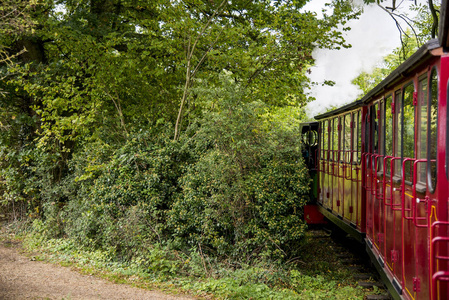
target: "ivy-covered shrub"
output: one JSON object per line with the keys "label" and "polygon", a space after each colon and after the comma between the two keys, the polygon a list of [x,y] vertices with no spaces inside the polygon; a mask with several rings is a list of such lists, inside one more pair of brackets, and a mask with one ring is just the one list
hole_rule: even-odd
{"label": "ivy-covered shrub", "polygon": [[236,97],[228,98],[213,116],[203,121],[201,130],[196,138],[196,142],[212,145],[195,164],[189,166],[188,170],[180,182],[183,191],[175,201],[169,213],[168,221],[176,241],[185,247],[201,247],[205,251],[215,254],[243,259],[263,255],[271,257],[290,256],[306,230],[302,215],[302,207],[306,202],[309,189],[309,176],[301,155],[300,139],[296,132],[280,127],[264,127],[260,115],[264,108],[260,103],[239,104]]}
{"label": "ivy-covered shrub", "polygon": [[79,186],[78,198],[69,202],[64,211],[65,231],[68,236],[83,244],[94,247],[113,248],[120,256],[132,256],[133,252],[137,251],[150,243],[160,242],[167,239],[168,234],[165,227],[166,212],[170,207],[176,194],[179,193],[178,180],[189,161],[189,153],[181,148],[181,144],[166,138],[152,139],[149,133],[138,133],[119,148],[112,151],[107,144],[90,146],[85,152],[75,157],[73,162],[77,167],[75,180]]}

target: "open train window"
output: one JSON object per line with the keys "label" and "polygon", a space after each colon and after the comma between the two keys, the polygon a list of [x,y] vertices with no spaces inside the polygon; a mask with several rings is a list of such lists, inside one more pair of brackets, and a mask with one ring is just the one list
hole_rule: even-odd
{"label": "open train window", "polygon": [[344,116],[344,136],[343,140],[344,148],[344,158],[346,163],[350,163],[351,161],[351,122],[352,122],[350,113],[349,113]]}
{"label": "open train window", "polygon": [[356,125],[357,119],[357,112],[353,112],[355,113],[352,113],[352,129],[351,127],[352,135],[352,158],[352,163],[358,162],[357,161],[357,142],[358,138],[357,131],[357,123]]}
{"label": "open train window", "polygon": [[329,160],[329,139],[328,141],[329,133],[329,121],[327,120],[325,121],[324,122],[324,126],[322,132],[323,132],[322,136],[323,136],[323,150],[324,159]]}
{"label": "open train window", "polygon": [[[393,125],[392,102],[392,95],[390,95],[386,97],[385,102],[385,108],[384,129],[383,131],[384,135],[384,155],[387,156],[392,156],[393,154]],[[390,176],[390,169],[386,163],[386,175]]]}
{"label": "open train window", "polygon": [[[414,97],[414,93],[415,89],[413,84],[411,83],[404,88],[403,97],[403,110],[402,119],[403,117],[402,126],[402,160],[406,158],[415,158],[415,114]],[[413,179],[413,162],[409,161],[405,166],[404,173],[404,181],[405,179],[410,185]]]}
{"label": "open train window", "polygon": [[[371,153],[371,143],[372,143],[371,139],[370,122],[371,114],[370,114],[372,107],[368,107],[367,109],[367,113],[365,117],[365,145],[364,152],[367,153]],[[366,155],[365,158],[365,162],[364,162],[366,167],[369,167],[369,155]]]}
{"label": "open train window", "polygon": [[330,155],[330,160],[334,161],[335,159],[335,138],[335,131],[336,133],[335,124],[335,119],[331,119],[333,120],[330,120],[330,130],[329,135],[330,135],[329,139]]}
{"label": "open train window", "polygon": [[[428,80],[426,75],[419,79],[418,86],[418,101],[417,132],[418,136],[417,145],[417,155],[418,159],[427,159],[427,136],[428,130],[427,126],[428,112]],[[418,166],[418,182],[425,186],[426,183],[427,165],[426,163],[420,163]]]}
{"label": "open train window", "polygon": [[357,163],[360,164],[361,162],[361,145],[362,141],[361,130],[360,122],[361,124],[361,112],[359,109],[357,112],[355,124],[356,130],[356,142],[357,144],[355,150],[356,148],[357,158]]}
{"label": "open train window", "polygon": [[438,139],[437,132],[438,102],[438,75],[436,67],[434,67],[431,72],[429,84],[429,88],[428,125],[428,162],[428,183],[430,192],[434,192],[436,187],[437,181],[437,145]]}
{"label": "open train window", "polygon": [[343,137],[343,128],[342,117],[338,117],[336,123],[337,121],[338,135],[337,134],[338,142],[338,146],[337,150],[338,160],[342,162],[343,162],[344,156],[342,149],[343,151],[343,145],[342,141]]}
{"label": "open train window", "polygon": [[[394,157],[401,158],[402,140],[401,138],[402,136],[402,92],[403,91],[399,90],[395,92],[394,105],[394,144]],[[394,173],[395,179],[400,179],[402,174],[401,175],[402,167],[402,161],[398,159],[394,161]]]}
{"label": "open train window", "polygon": [[337,117],[333,119],[333,127],[332,134],[333,142],[332,140],[333,159],[334,161],[338,161],[339,140],[339,129],[338,131],[339,125],[339,118]]}
{"label": "open train window", "polygon": [[[376,103],[371,108],[370,113],[371,111],[371,116],[372,138],[371,142],[372,148],[372,153],[375,154],[379,154],[378,151],[379,144],[378,123],[378,113],[377,115],[379,105],[380,104]],[[372,161],[372,170],[377,170],[377,166],[375,165],[376,161],[373,156]]]}
{"label": "open train window", "polygon": [[382,172],[383,174],[383,160],[385,153],[384,138],[383,129],[384,123],[381,121],[385,119],[385,109],[384,100],[379,101],[378,115],[379,119],[377,123],[378,129],[378,137],[379,141],[378,148],[378,154],[380,155],[378,159],[378,171]]}

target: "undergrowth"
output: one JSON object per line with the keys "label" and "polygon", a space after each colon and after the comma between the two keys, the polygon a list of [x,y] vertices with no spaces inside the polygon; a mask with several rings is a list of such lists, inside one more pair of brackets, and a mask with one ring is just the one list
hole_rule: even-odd
{"label": "undergrowth", "polygon": [[[239,264],[234,261],[219,261],[202,253],[200,249],[186,254],[157,244],[153,245],[146,253],[135,257],[131,261],[117,259],[113,249],[93,249],[79,244],[72,239],[48,239],[34,230],[27,233],[23,231],[19,237],[27,251],[40,254],[35,258],[76,268],[80,272],[99,276],[118,283],[124,283],[143,288],[158,289],[171,293],[186,293],[201,298],[212,299],[362,299],[367,291],[354,285],[355,281],[350,270],[346,268],[335,257],[334,244],[307,235],[300,247],[305,254],[288,262],[274,261],[261,261],[250,264]],[[38,227],[39,220],[33,225]]]}

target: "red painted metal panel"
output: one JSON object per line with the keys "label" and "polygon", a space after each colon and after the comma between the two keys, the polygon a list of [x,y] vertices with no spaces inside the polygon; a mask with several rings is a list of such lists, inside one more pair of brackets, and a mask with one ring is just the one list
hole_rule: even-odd
{"label": "red painted metal panel", "polygon": [[317,205],[305,205],[304,208],[304,218],[307,224],[324,224],[328,223],[325,220],[324,215],[319,212]]}

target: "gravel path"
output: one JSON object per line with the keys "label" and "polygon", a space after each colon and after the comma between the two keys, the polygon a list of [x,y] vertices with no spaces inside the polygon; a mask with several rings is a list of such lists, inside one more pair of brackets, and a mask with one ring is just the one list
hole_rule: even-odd
{"label": "gravel path", "polygon": [[0,300],[7,299],[105,299],[171,299],[177,300],[184,299],[195,299],[187,296],[177,296],[167,295],[157,291],[150,291],[119,284],[115,284],[102,279],[87,275],[82,275],[68,268],[33,260],[20,254],[18,246],[8,242],[0,241]]}

